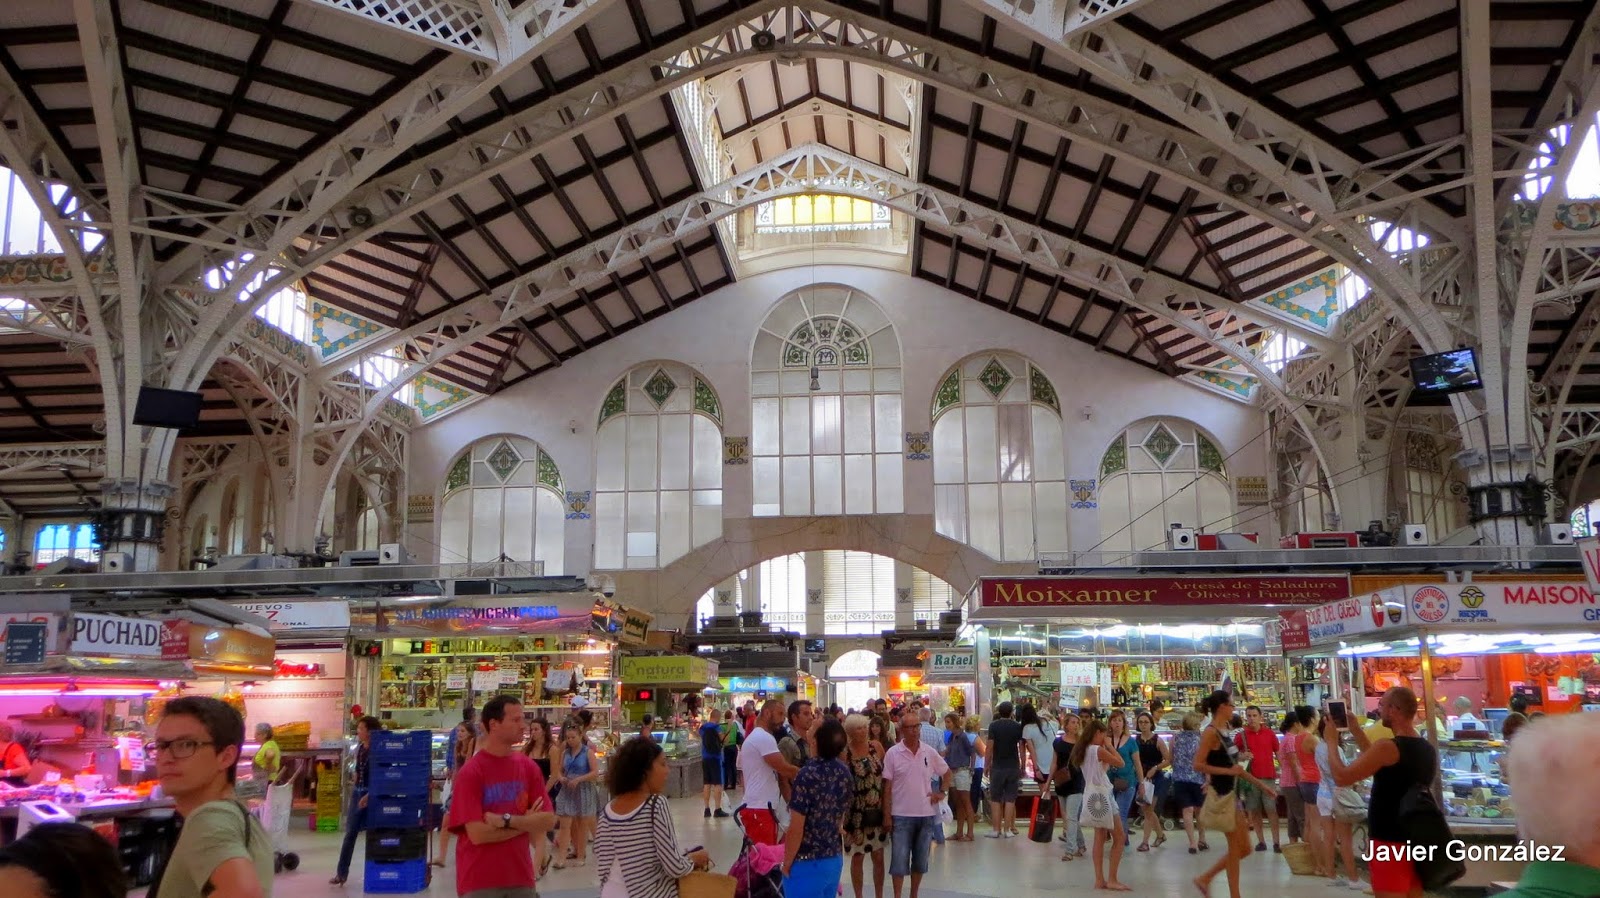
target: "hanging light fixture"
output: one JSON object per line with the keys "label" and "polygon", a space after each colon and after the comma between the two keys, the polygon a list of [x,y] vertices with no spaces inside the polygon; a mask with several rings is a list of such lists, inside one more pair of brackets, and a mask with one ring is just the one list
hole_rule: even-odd
{"label": "hanging light fixture", "polygon": [[814,392],[822,390],[819,377],[819,368],[814,364],[810,369],[810,378],[809,389]]}

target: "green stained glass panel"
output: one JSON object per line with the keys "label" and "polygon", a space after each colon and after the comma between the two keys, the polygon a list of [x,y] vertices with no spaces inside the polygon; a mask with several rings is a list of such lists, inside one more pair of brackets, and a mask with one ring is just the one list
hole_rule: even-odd
{"label": "green stained glass panel", "polygon": [[643,386],[643,391],[658,408],[662,407],[671,395],[677,389],[677,385],[663,369],[658,368],[646,382]]}
{"label": "green stained glass panel", "polygon": [[502,482],[506,481],[517,465],[522,459],[508,441],[502,441],[485,460],[489,468],[498,478]]}
{"label": "green stained glass panel", "polygon": [[1010,371],[996,358],[991,358],[979,374],[978,379],[980,383],[994,398],[998,399],[1014,379]]}
{"label": "green stained glass panel", "polygon": [[1046,376],[1035,367],[1029,365],[1029,374],[1030,397],[1033,402],[1047,405],[1059,414],[1061,410],[1059,398],[1053,386]]}
{"label": "green stained glass panel", "polygon": [[1160,466],[1165,467],[1180,448],[1180,442],[1164,424],[1158,424],[1142,444],[1143,448],[1155,459]]}
{"label": "green stained glass panel", "polygon": [[940,385],[935,395],[933,413],[935,417],[945,409],[961,402],[960,375],[960,369],[952,369]]}
{"label": "green stained glass panel", "polygon": [[603,423],[610,418],[625,411],[626,403],[625,379],[622,381],[618,381],[604,399],[598,420]]}
{"label": "green stained glass panel", "polygon": [[1107,450],[1102,459],[1101,470],[1101,477],[1102,483],[1110,476],[1127,470],[1127,459],[1126,436],[1120,434]]}
{"label": "green stained glass panel", "polygon": [[710,386],[696,377],[694,384],[695,409],[712,417],[720,423],[721,416],[719,403],[715,393]]}
{"label": "green stained glass panel", "polygon": [[561,475],[554,460],[541,448],[538,452],[538,480],[540,484],[548,486],[558,491],[562,489]]}
{"label": "green stained glass panel", "polygon": [[451,468],[447,475],[445,489],[448,492],[468,485],[470,478],[471,462],[470,453],[464,453]]}
{"label": "green stained glass panel", "polygon": [[1223,473],[1224,460],[1221,451],[1205,436],[1200,434],[1197,438],[1197,444],[1199,465],[1202,470],[1211,471],[1218,473]]}

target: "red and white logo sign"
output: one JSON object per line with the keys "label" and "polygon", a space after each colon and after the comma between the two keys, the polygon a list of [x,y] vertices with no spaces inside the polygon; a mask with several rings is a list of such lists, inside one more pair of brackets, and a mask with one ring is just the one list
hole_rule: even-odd
{"label": "red and white logo sign", "polygon": [[1412,614],[1421,622],[1431,624],[1441,622],[1450,610],[1450,598],[1440,587],[1426,586],[1416,590],[1412,596],[1411,607]]}

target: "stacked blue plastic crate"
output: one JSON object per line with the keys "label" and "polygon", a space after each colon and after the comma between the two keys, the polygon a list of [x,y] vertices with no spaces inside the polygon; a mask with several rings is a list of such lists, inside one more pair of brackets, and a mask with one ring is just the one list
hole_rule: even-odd
{"label": "stacked blue plastic crate", "polygon": [[375,733],[372,738],[369,761],[368,833],[364,885],[364,892],[383,894],[409,894],[423,891],[428,885],[428,832],[424,823],[429,806],[431,778],[431,734],[427,731]]}

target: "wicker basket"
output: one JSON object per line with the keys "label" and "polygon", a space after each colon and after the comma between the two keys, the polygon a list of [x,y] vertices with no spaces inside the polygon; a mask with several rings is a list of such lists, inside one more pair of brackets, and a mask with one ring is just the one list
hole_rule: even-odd
{"label": "wicker basket", "polygon": [[1282,851],[1282,856],[1287,863],[1293,875],[1302,876],[1310,876],[1315,875],[1315,861],[1312,848],[1309,844],[1301,842],[1284,845]]}

